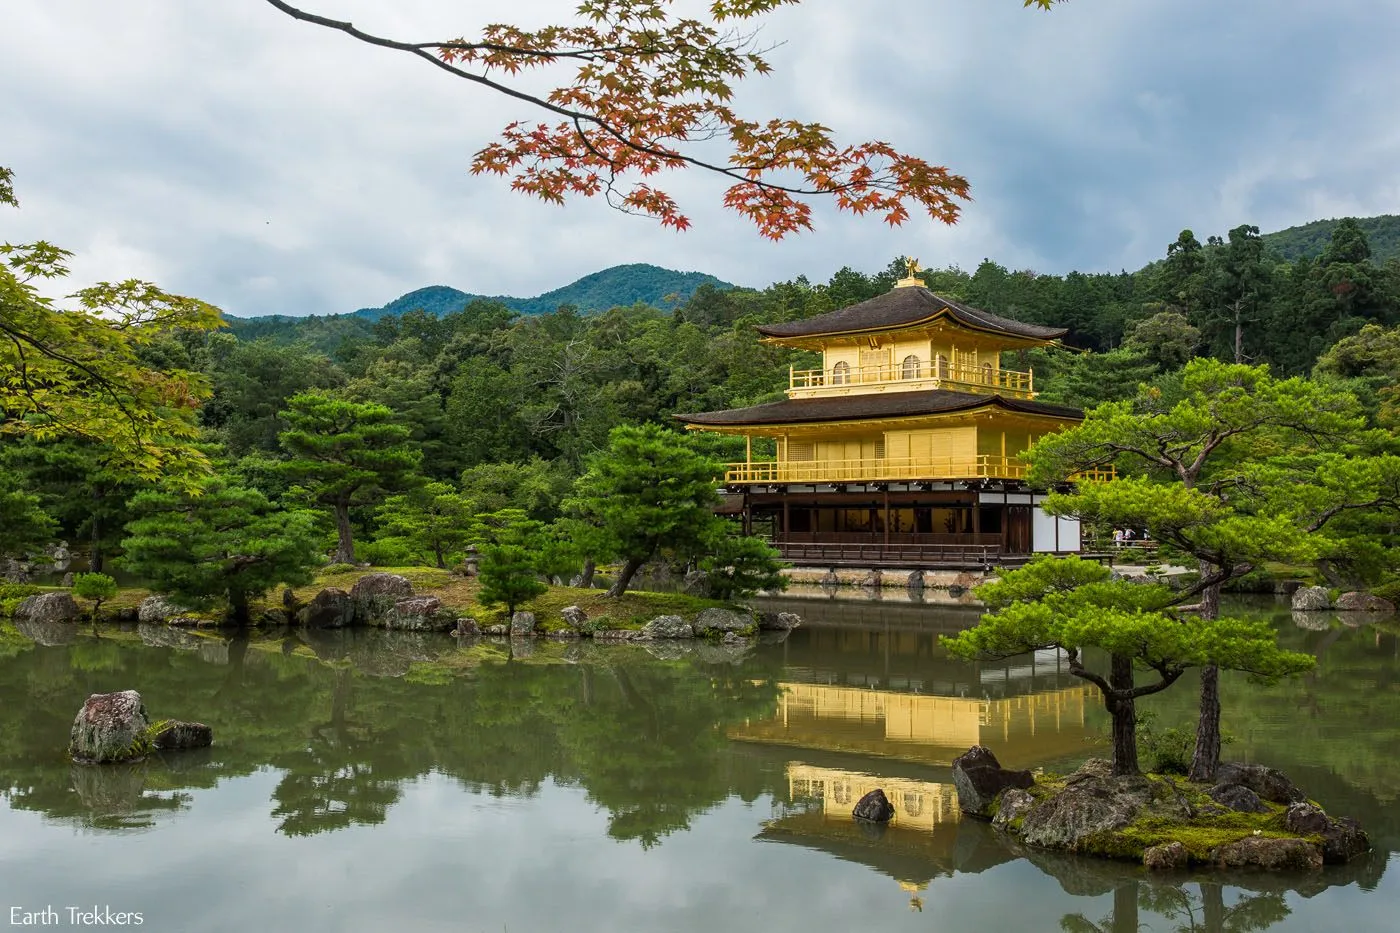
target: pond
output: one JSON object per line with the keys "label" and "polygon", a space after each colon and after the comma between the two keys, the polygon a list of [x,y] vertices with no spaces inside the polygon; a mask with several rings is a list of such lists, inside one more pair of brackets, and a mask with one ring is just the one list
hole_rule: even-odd
{"label": "pond", "polygon": [[[1333,618],[1299,620],[1268,606],[1286,645],[1318,656],[1316,673],[1269,689],[1226,679],[1227,756],[1279,765],[1333,813],[1359,818],[1376,844],[1370,859],[1310,876],[1149,878],[1134,867],[1009,850],[985,824],[959,819],[948,763],[975,742],[991,746],[1008,766],[1062,770],[1102,749],[1107,719],[1093,690],[1069,676],[1053,653],[982,666],[947,659],[936,638],[976,619],[966,608],[794,601],[809,625],[745,652],[716,646],[479,643],[451,668],[439,661],[459,646],[450,638],[363,632],[276,634],[235,641],[158,628],[38,635],[0,634],[0,907],[11,924],[53,908],[57,926],[81,925],[68,908],[134,919],[150,931],[339,930],[569,931],[1132,930],[1394,930],[1400,905],[1400,871],[1388,870],[1400,843],[1400,629],[1387,621],[1350,627]],[[62,754],[73,715],[89,693],[139,688],[153,717],[200,718],[215,727],[215,748],[116,768],[71,767]],[[893,799],[899,816],[881,833],[850,821],[853,800],[877,785]],[[1188,722],[1196,696],[1184,683],[1152,704],[1161,725]]]}

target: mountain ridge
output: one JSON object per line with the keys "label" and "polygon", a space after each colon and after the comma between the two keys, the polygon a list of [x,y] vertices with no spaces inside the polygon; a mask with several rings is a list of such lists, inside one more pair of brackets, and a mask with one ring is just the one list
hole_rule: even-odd
{"label": "mountain ridge", "polygon": [[[448,285],[431,285],[413,290],[381,306],[364,308],[334,316],[366,319],[371,321],[420,309],[439,317],[459,310],[475,300],[494,301],[522,314],[549,313],[564,305],[572,305],[582,312],[602,311],[617,306],[628,306],[639,302],[663,308],[672,296],[679,302],[687,301],[702,284],[727,289],[737,287],[708,273],[675,270],[644,263],[615,265],[584,276],[569,284],[533,297],[495,296],[467,292]],[[297,320],[301,315],[273,315],[238,317],[242,321],[266,321]]]}

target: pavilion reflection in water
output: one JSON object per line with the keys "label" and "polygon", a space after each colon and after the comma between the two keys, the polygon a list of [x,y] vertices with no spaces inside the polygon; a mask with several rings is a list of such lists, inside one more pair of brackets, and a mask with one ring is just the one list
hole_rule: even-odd
{"label": "pavilion reflection in water", "polygon": [[990,746],[1007,767],[1026,767],[1083,753],[1093,733],[1085,724],[1086,705],[1097,702],[1096,688],[1078,684],[1026,695],[990,699],[905,693],[840,685],[790,682],[781,684],[782,693],[773,718],[749,722],[729,733],[736,740],[894,759],[944,768],[974,744]]}
{"label": "pavilion reflection in water", "polygon": [[[1007,767],[1026,768],[1084,755],[1097,732],[1086,724],[1086,708],[1098,702],[1097,689],[1070,679],[1036,677],[1038,692],[992,698],[930,695],[825,683],[785,682],[773,716],[730,730],[731,739],[807,752],[805,760],[787,761],[788,799],[775,802],[774,818],[766,822],[758,839],[812,848],[865,865],[896,880],[906,894],[918,894],[933,878],[958,872],[979,872],[1013,857],[984,824],[962,820],[949,768],[953,759],[975,744],[990,746]],[[855,801],[874,788],[882,789],[896,809],[895,819],[886,828],[857,823],[850,814]]]}

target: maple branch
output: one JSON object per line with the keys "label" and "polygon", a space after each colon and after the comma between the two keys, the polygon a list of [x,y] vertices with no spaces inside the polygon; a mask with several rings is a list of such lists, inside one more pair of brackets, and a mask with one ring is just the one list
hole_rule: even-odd
{"label": "maple branch", "polygon": [[[695,167],[735,182],[724,197],[725,205],[750,217],[773,240],[799,229],[810,229],[810,206],[797,198],[832,195],[840,208],[858,214],[878,209],[893,226],[908,219],[907,199],[922,205],[932,217],[952,224],[960,213],[956,199],[968,199],[967,180],[875,141],[839,148],[821,124],[775,119],[762,123],[742,121],[729,109],[730,81],[770,71],[749,35],[733,31],[721,32],[693,19],[667,20],[654,2],[634,11],[628,2],[579,10],[604,27],[550,27],[532,34],[507,26],[489,26],[484,41],[406,42],[367,32],[349,23],[314,14],[283,0],[266,1],[293,19],[341,32],[363,43],[415,55],[454,77],[477,84],[562,118],[556,126],[509,124],[502,139],[475,153],[471,172],[513,175],[512,188],[560,204],[568,194],[591,196],[602,193],[613,208],[654,217],[681,230],[690,224],[671,197],[641,181],[625,194],[614,187],[623,174],[648,176],[667,168]],[[566,60],[581,63],[573,82],[540,96],[490,78],[493,68],[510,73]],[[734,5],[716,2],[711,11],[715,21],[744,19],[793,0],[750,0]],[[713,162],[668,145],[702,142],[726,135],[733,148],[727,161]],[[771,176],[785,171],[801,177],[792,181]],[[1028,4],[1047,8],[1055,0],[1031,0]]]}

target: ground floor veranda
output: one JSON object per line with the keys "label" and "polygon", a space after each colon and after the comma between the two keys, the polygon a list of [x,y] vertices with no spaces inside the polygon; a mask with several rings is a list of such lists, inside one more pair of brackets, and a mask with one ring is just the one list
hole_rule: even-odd
{"label": "ground floor veranda", "polygon": [[726,489],[724,511],[742,522],[745,533],[768,539],[788,560],[799,564],[904,568],[939,567],[979,567],[1023,561],[1034,553],[1075,553],[1081,550],[1079,522],[1047,515],[1040,506],[1045,496],[1018,483],[1002,481],[962,482],[928,482],[875,484],[731,486]]}

